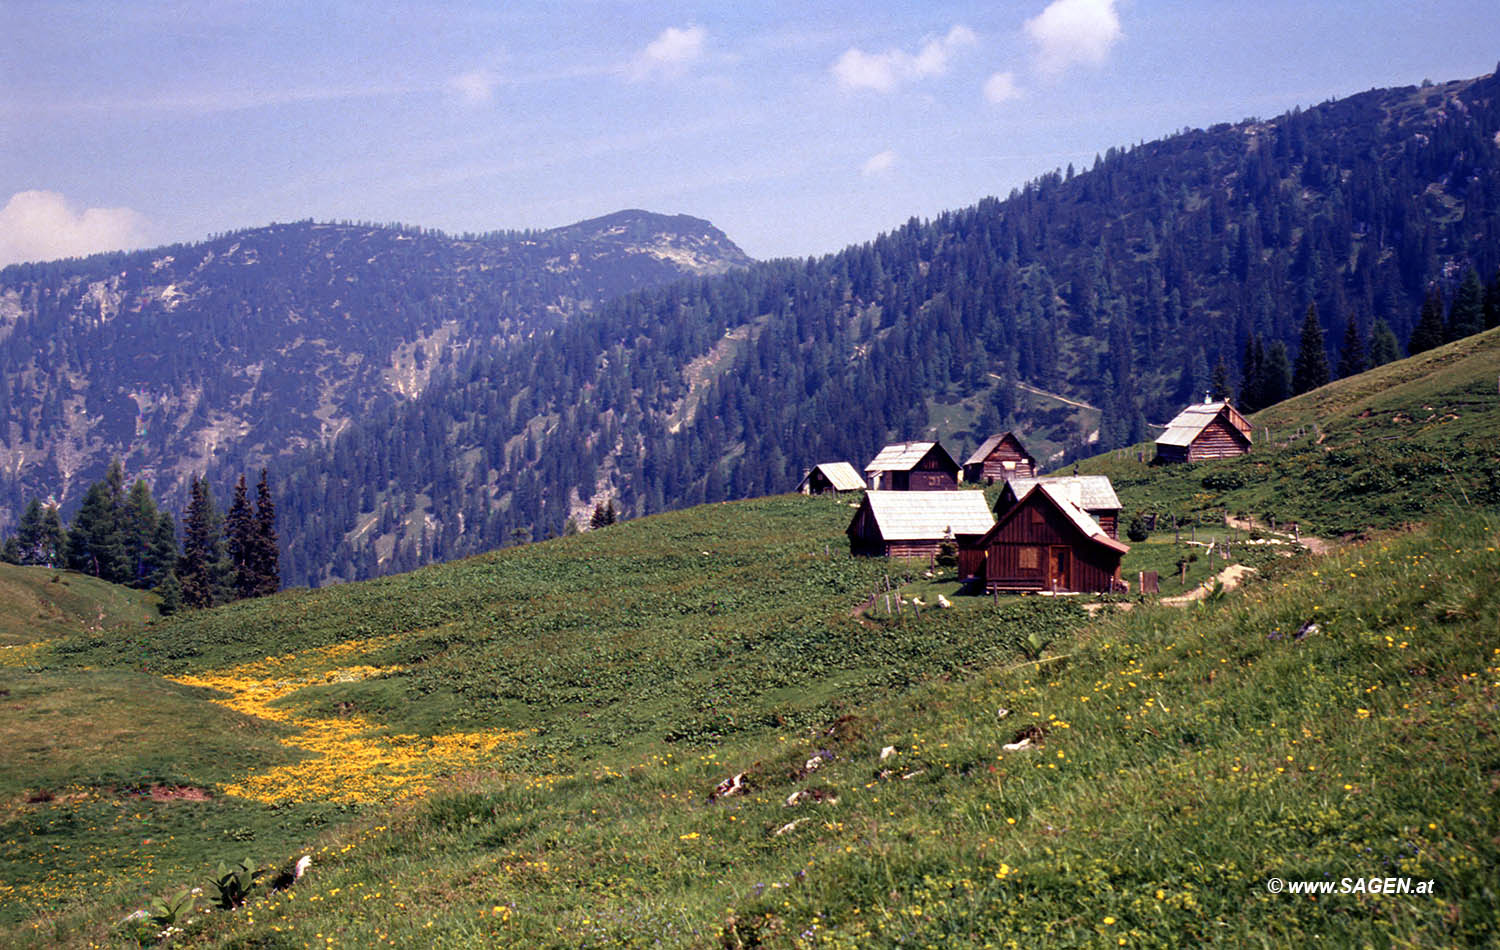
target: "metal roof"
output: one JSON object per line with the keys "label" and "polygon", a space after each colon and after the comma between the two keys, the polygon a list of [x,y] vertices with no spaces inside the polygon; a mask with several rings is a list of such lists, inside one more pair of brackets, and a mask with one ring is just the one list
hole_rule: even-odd
{"label": "metal roof", "polygon": [[[1166,429],[1161,436],[1156,439],[1157,444],[1182,447],[1190,445],[1217,416],[1221,410],[1229,408],[1231,414],[1230,421],[1236,428],[1240,428],[1233,418],[1234,411],[1224,400],[1190,405],[1183,410],[1168,423]],[[1246,439],[1250,434],[1245,431]]]}
{"label": "metal roof", "polygon": [[865,472],[890,471],[909,471],[938,443],[927,441],[897,443],[885,446],[865,468]]}
{"label": "metal roof", "polygon": [[[817,464],[812,471],[821,471],[836,491],[850,491],[861,490],[865,488],[864,480],[855,468],[848,462],[841,461]],[[811,470],[801,483],[806,484],[811,475]]]}
{"label": "metal roof", "polygon": [[1018,500],[1022,498],[1037,484],[1045,484],[1063,487],[1066,496],[1087,511],[1106,510],[1119,510],[1122,506],[1107,475],[1068,475],[1036,478],[1017,477],[1006,480]]}
{"label": "metal roof", "polygon": [[1023,455],[1030,457],[1021,442],[1010,432],[991,436],[974,451],[964,464],[969,465],[983,463],[999,444],[1009,438],[1014,442]]}
{"label": "metal roof", "polygon": [[872,491],[867,492],[866,501],[883,538],[888,541],[941,539],[949,535],[983,535],[994,525],[994,518],[986,503],[984,493],[977,490],[929,491]]}

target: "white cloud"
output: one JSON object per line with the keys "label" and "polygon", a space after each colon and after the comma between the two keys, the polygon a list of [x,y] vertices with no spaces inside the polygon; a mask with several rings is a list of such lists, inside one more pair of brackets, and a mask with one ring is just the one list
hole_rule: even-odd
{"label": "white cloud", "polygon": [[490,101],[499,82],[498,78],[488,70],[476,69],[454,77],[448,81],[447,87],[466,103],[473,105],[481,105]]}
{"label": "white cloud", "polygon": [[847,90],[870,89],[879,92],[891,92],[904,82],[940,75],[946,72],[952,59],[959,51],[976,43],[977,39],[973,31],[961,25],[955,25],[942,37],[928,38],[915,54],[899,49],[891,49],[881,53],[868,53],[853,47],[844,52],[832,66],[831,71],[840,86]]}
{"label": "white cloud", "polygon": [[1054,0],[1039,15],[1025,22],[1025,30],[1037,48],[1037,67],[1043,75],[1055,77],[1074,64],[1097,66],[1104,63],[1111,48],[1123,35],[1113,0]]}
{"label": "white cloud", "polygon": [[1013,72],[1006,71],[993,73],[983,85],[983,94],[988,102],[997,104],[1019,98],[1022,90],[1017,86]]}
{"label": "white cloud", "polygon": [[685,28],[669,27],[647,46],[634,62],[631,71],[632,78],[639,80],[655,75],[678,75],[690,65],[703,57],[707,32],[703,27],[694,25]]}
{"label": "white cloud", "polygon": [[895,165],[897,158],[897,152],[889,149],[872,156],[863,163],[861,173],[866,177],[871,177],[883,175],[889,173]]}
{"label": "white cloud", "polygon": [[26,261],[50,260],[142,246],[148,239],[148,223],[144,216],[129,208],[90,208],[76,213],[61,194],[51,191],[30,190],[15,193],[0,211],[0,265]]}

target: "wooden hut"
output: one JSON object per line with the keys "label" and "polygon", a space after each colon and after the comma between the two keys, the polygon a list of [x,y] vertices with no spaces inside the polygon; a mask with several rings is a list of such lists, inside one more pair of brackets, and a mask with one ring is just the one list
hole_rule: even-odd
{"label": "wooden hut", "polygon": [[903,491],[944,491],[957,489],[960,466],[938,442],[904,442],[885,446],[865,468],[869,488],[876,490]]}
{"label": "wooden hut", "polygon": [[997,481],[1018,477],[1033,477],[1036,473],[1036,463],[1012,432],[1007,432],[989,437],[966,461],[963,468],[965,480],[970,483],[992,484]]}
{"label": "wooden hut", "polygon": [[987,591],[1108,592],[1124,588],[1120,576],[1120,561],[1128,546],[1110,537],[1091,516],[1074,502],[1065,487],[1038,482],[977,541],[964,545],[972,559],[975,548],[983,552],[982,575]]}
{"label": "wooden hut", "polygon": [[852,554],[866,556],[917,557],[925,558],[937,555],[943,542],[972,546],[995,523],[982,492],[959,490],[944,492],[906,492],[868,491],[847,530]]}
{"label": "wooden hut", "polygon": [[1169,422],[1166,430],[1156,441],[1156,462],[1189,462],[1234,457],[1248,453],[1252,445],[1251,427],[1247,420],[1226,401],[1207,401],[1187,407]]}
{"label": "wooden hut", "polygon": [[1001,517],[1037,484],[1042,483],[1060,487],[1069,498],[1093,518],[1109,537],[1117,539],[1121,504],[1108,477],[1100,475],[1068,475],[1037,478],[1022,478],[1008,479],[1001,491],[995,507],[997,518]]}
{"label": "wooden hut", "polygon": [[809,471],[798,486],[797,490],[804,495],[859,491],[865,489],[865,483],[856,469],[849,462],[840,462],[821,463]]}

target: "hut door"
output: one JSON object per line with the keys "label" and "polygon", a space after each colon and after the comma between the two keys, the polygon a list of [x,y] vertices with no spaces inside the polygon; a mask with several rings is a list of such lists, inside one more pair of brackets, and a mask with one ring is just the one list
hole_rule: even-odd
{"label": "hut door", "polygon": [[1048,587],[1052,590],[1070,590],[1070,551],[1067,547],[1055,546],[1050,548],[1048,576]]}

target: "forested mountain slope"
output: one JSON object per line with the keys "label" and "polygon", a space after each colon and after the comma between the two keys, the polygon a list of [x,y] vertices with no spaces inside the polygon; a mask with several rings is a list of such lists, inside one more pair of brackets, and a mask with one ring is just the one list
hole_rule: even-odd
{"label": "forested mountain slope", "polygon": [[186,479],[215,465],[242,472],[334,435],[356,419],[415,396],[457,356],[477,347],[490,352],[620,294],[693,274],[713,274],[750,263],[741,250],[705,221],[629,211],[546,232],[508,232],[459,238],[413,228],[303,222],[236,232],[191,245],[5,268],[0,277],[0,526],[11,524],[30,496],[55,497],[67,504],[117,456],[131,473],[153,479],[158,495],[179,503]]}
{"label": "forested mountain slope", "polygon": [[[1500,297],[1500,81],[1489,78],[1370,92],[1262,121],[1248,119],[1103,154],[1088,171],[1049,173],[1004,200],[991,198],[817,260],[768,262],[722,276],[636,293],[513,347],[464,359],[455,377],[431,386],[413,403],[376,414],[288,470],[287,576],[304,582],[361,577],[565,531],[566,521],[608,495],[632,515],[711,500],[786,491],[812,463],[841,458],[863,464],[886,439],[937,435],[961,453],[1001,426],[1017,427],[1036,455],[1055,458],[1066,448],[1136,443],[1209,384],[1212,365],[1223,360],[1233,379],[1250,336],[1296,348],[1304,315],[1315,304],[1334,360],[1349,321],[1362,339],[1382,320],[1405,342],[1430,291],[1449,293],[1472,271],[1490,281],[1490,322]],[[1031,394],[1034,389],[1061,394],[1082,407]]]}

